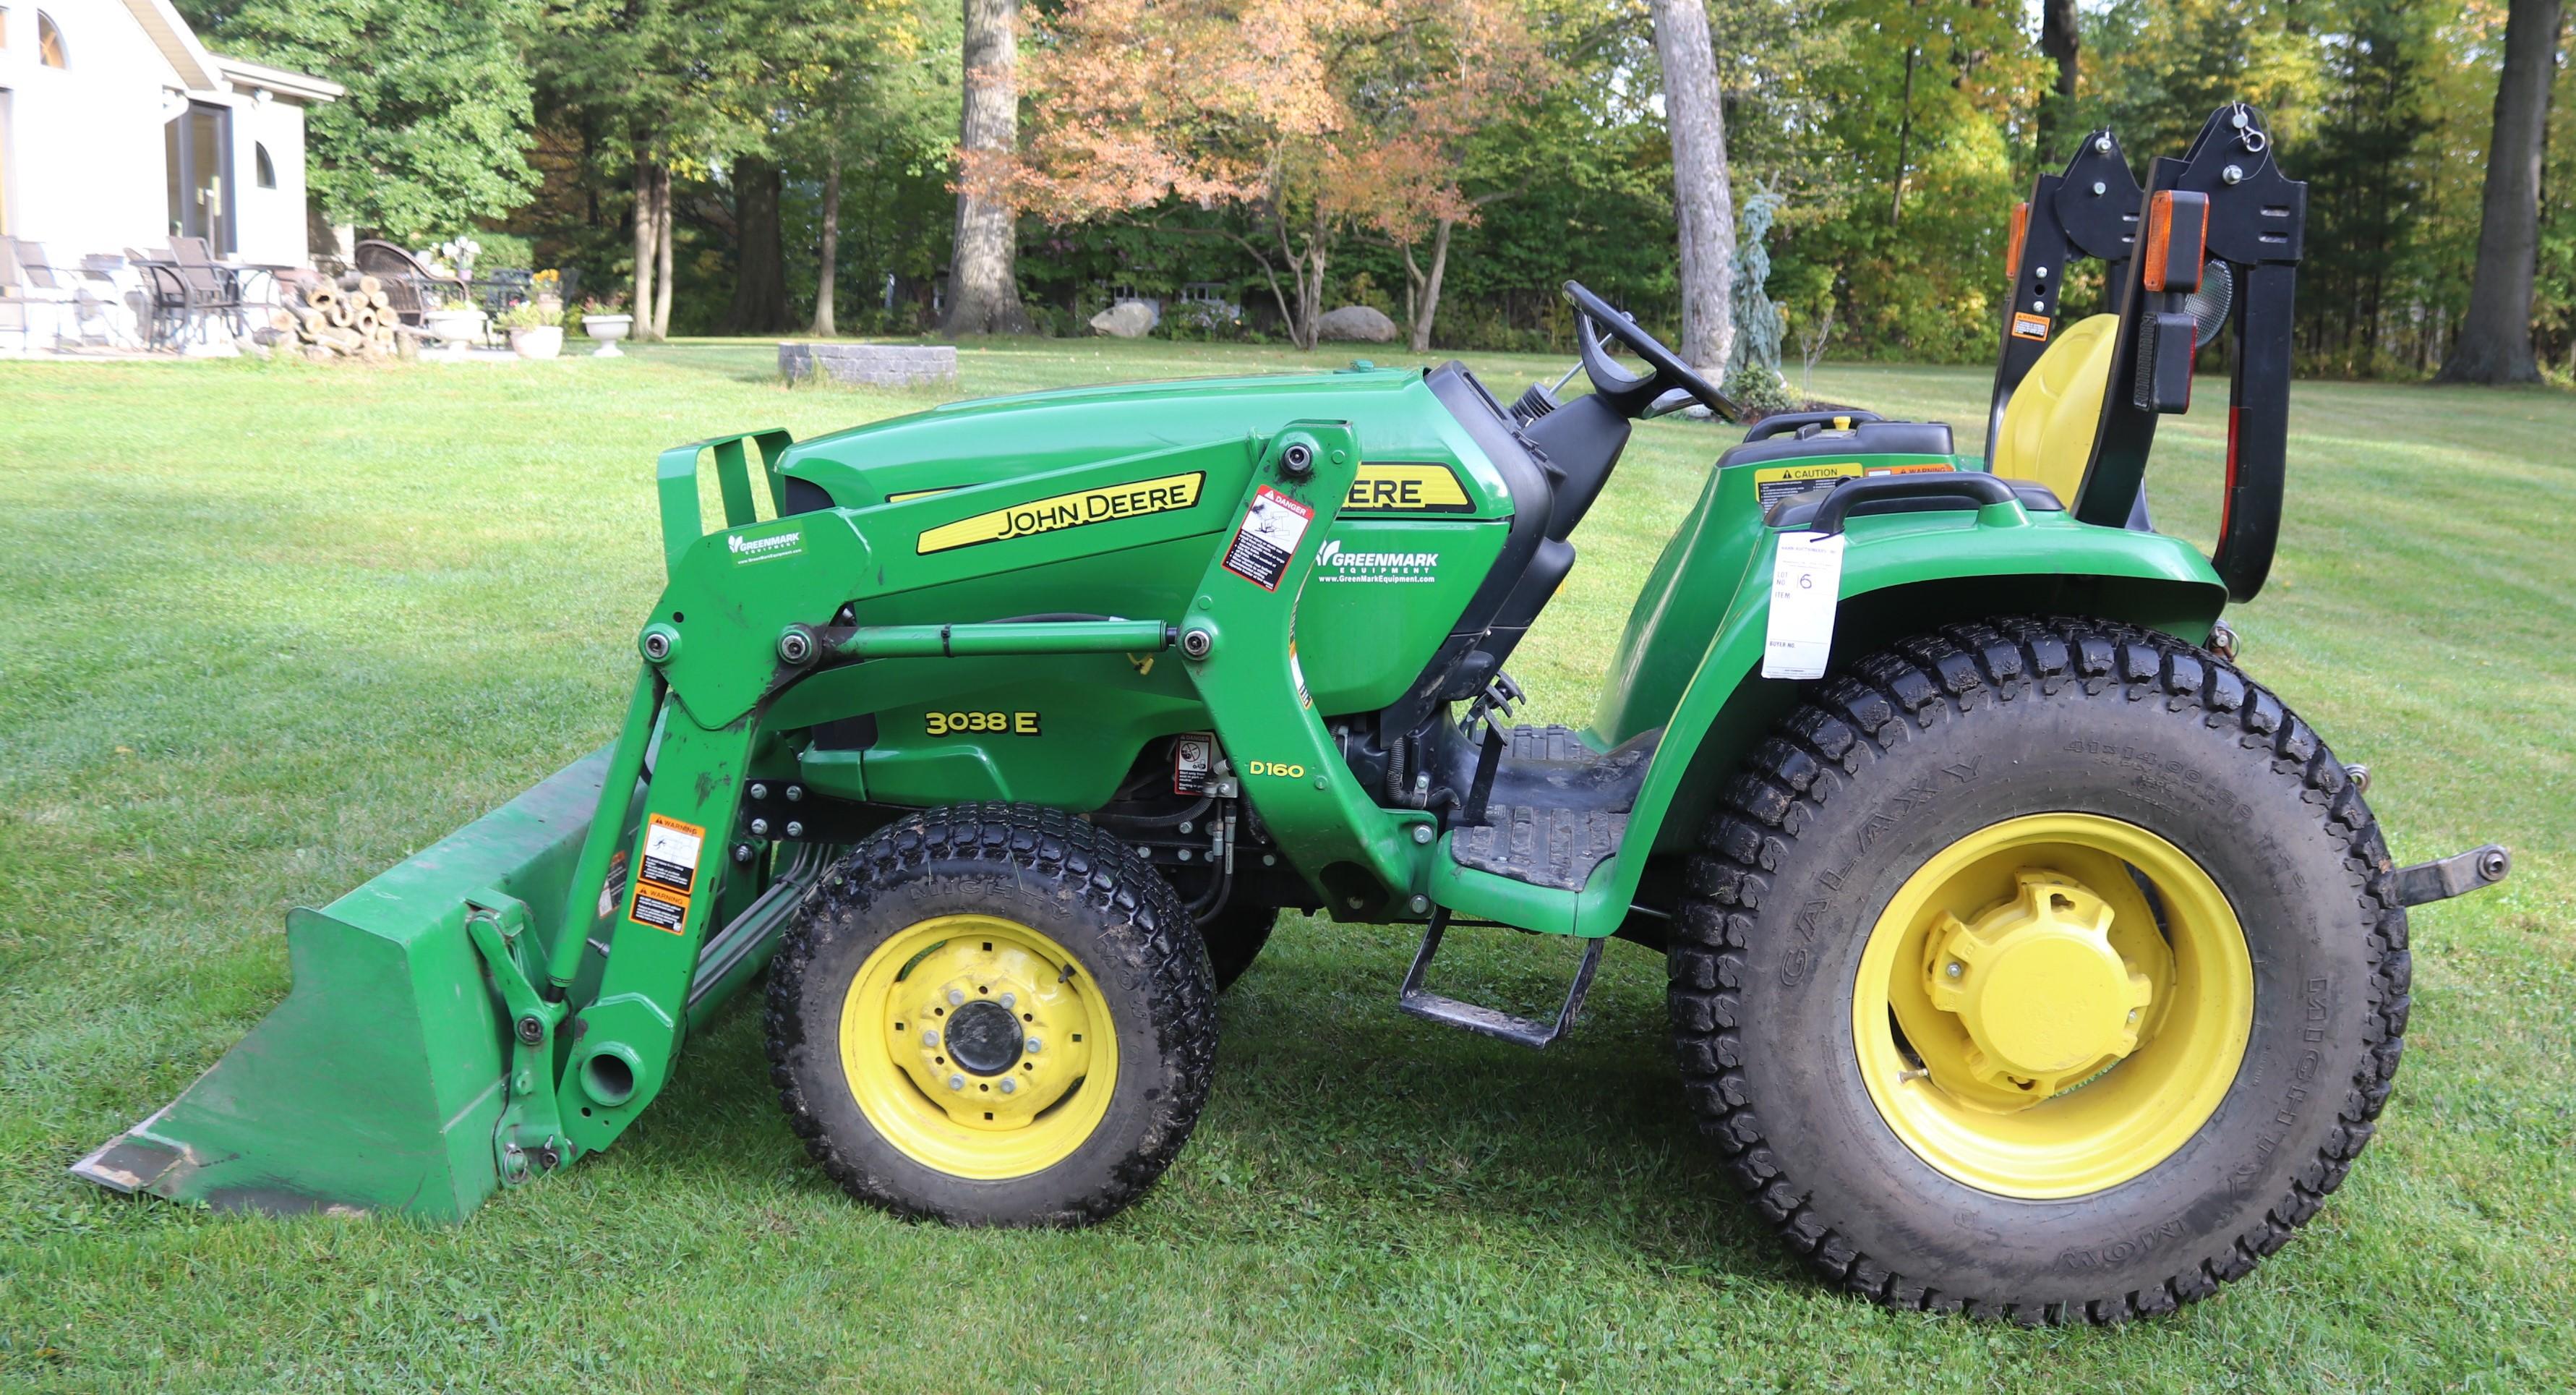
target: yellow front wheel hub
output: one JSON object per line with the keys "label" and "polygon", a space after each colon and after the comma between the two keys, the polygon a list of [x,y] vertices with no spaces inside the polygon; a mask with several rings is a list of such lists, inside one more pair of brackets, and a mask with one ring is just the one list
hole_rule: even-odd
{"label": "yellow front wheel hub", "polygon": [[947,915],[919,921],[892,936],[868,957],[848,989],[841,1018],[840,1045],[844,1073],[861,1113],[893,1146],[920,1163],[951,1175],[987,1181],[1030,1175],[1067,1158],[1095,1131],[1107,1110],[1116,1077],[1116,1037],[1108,1007],[1083,967],[1056,941],[1017,921],[982,915]]}
{"label": "yellow front wheel hub", "polygon": [[1865,1084],[1885,1123],[1920,1158],[1954,1179],[1997,1194],[2036,1199],[2084,1195],[2139,1176],[2172,1155],[2214,1115],[2240,1068],[2251,1029],[2253,994],[2251,955],[2233,908],[2208,874],[2172,843],[2134,824],[2093,814],[2055,813],[2006,820],[1966,836],[1938,853],[1900,887],[1866,940],[1853,996],[1853,1038]]}

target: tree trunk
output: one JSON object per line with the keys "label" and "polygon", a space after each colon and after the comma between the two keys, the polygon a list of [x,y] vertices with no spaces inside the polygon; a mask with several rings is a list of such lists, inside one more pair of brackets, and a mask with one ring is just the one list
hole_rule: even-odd
{"label": "tree trunk", "polygon": [[668,339],[675,280],[673,273],[674,253],[673,202],[670,168],[666,165],[656,167],[654,186],[654,207],[657,229],[656,246],[657,280],[653,313],[652,337],[661,340]]}
{"label": "tree trunk", "polygon": [[2439,376],[2444,380],[2495,384],[2537,381],[2531,327],[2537,245],[2542,143],[2563,18],[2561,0],[2511,0],[2485,180],[2477,258],[2467,316]]}
{"label": "tree trunk", "polygon": [[633,248],[632,307],[635,318],[633,338],[654,339],[649,316],[655,288],[655,256],[659,222],[654,203],[654,172],[658,167],[649,157],[641,141],[634,146],[633,177]]}
{"label": "tree trunk", "polygon": [[1919,58],[1919,46],[1907,51],[1902,89],[1900,119],[1895,164],[1892,180],[1890,223],[1893,229],[1901,222],[1902,205],[1908,177],[1910,160],[1911,104]]}
{"label": "tree trunk", "polygon": [[2080,40],[2077,0],[2044,0],[2038,47],[2041,54],[2055,63],[2056,75],[2051,93],[2042,95],[2038,104],[2036,133],[2040,169],[2053,168],[2051,162],[2067,159],[2059,144],[2065,130],[2071,128],[2078,88]]}
{"label": "tree trunk", "polygon": [[1674,160],[1674,197],[1679,239],[1684,361],[1706,373],[1722,373],[1731,345],[1735,221],[1719,92],[1704,0],[1650,0],[1657,54],[1663,70],[1666,116]]}
{"label": "tree trunk", "polygon": [[786,297],[780,203],[784,179],[778,166],[764,159],[744,156],[733,168],[737,262],[733,299],[721,324],[722,332],[734,334],[770,334],[792,328]]}
{"label": "tree trunk", "polygon": [[1430,268],[1423,276],[1418,305],[1411,327],[1410,348],[1414,354],[1428,354],[1437,312],[1455,220],[1441,217],[1436,224]]}
{"label": "tree trunk", "polygon": [[[1011,208],[959,192],[948,302],[941,332],[945,338],[973,334],[1028,332],[1030,325],[1018,294],[1015,275],[1016,219]],[[1016,44],[1017,0],[964,0],[963,61],[964,74],[960,145],[966,150],[1011,152],[1016,148]]]}
{"label": "tree trunk", "polygon": [[827,162],[823,193],[816,302],[810,333],[817,337],[835,337],[837,333],[835,322],[836,269],[839,235],[841,166],[837,156]]}

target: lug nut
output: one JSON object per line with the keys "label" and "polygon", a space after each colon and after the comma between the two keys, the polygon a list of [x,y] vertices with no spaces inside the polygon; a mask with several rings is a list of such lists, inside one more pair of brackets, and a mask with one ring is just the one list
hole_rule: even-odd
{"label": "lug nut", "polygon": [[1042,1049],[1042,1040],[1032,1035],[1024,1041],[1024,1049],[1027,1054],[1038,1054]]}
{"label": "lug nut", "polygon": [[1007,1094],[1015,1093],[1017,1088],[1015,1079],[1006,1076],[998,1082],[996,1087],[1000,1093]]}
{"label": "lug nut", "polygon": [[953,1074],[949,1077],[948,1086],[953,1091],[962,1091],[966,1084],[964,1077],[958,1074]]}
{"label": "lug nut", "polygon": [[936,1046],[939,1042],[939,1033],[934,1029],[925,1028],[921,1034],[922,1044],[926,1046]]}
{"label": "lug nut", "polygon": [[1945,968],[1945,976],[1954,980],[1962,977],[1964,972],[1964,966],[1961,962],[1955,960],[1948,962]]}
{"label": "lug nut", "polygon": [[961,989],[951,987],[946,994],[946,1000],[952,1006],[964,1004],[965,996]]}
{"label": "lug nut", "polygon": [[1000,995],[998,1000],[1001,1006],[1007,1009],[1016,1008],[1016,996],[1014,992],[1006,991]]}

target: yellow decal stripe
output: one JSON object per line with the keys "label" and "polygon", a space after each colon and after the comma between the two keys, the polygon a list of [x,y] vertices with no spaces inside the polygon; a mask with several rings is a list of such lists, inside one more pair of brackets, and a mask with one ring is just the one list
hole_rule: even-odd
{"label": "yellow decal stripe", "polygon": [[1475,506],[1448,466],[1435,463],[1362,463],[1341,507],[1343,512],[1393,511],[1472,512]]}
{"label": "yellow decal stripe", "polygon": [[990,511],[924,531],[917,540],[917,555],[1109,521],[1189,508],[1198,501],[1205,473],[1194,472],[1071,492]]}

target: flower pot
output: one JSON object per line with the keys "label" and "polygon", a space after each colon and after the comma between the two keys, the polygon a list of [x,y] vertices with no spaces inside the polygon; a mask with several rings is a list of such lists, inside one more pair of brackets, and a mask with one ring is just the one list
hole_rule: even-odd
{"label": "flower pot", "polygon": [[617,344],[628,337],[631,331],[633,318],[632,314],[590,314],[583,317],[583,328],[586,335],[600,345],[592,355],[606,357],[623,356]]}
{"label": "flower pot", "polygon": [[523,359],[551,359],[559,356],[563,338],[563,328],[558,325],[518,328],[509,330],[509,341],[512,351]]}
{"label": "flower pot", "polygon": [[464,358],[472,345],[484,338],[487,315],[481,309],[461,310],[430,310],[423,315],[423,328],[426,333],[447,345],[449,357]]}

